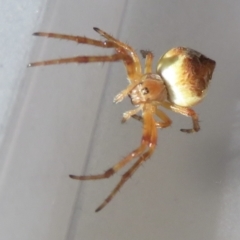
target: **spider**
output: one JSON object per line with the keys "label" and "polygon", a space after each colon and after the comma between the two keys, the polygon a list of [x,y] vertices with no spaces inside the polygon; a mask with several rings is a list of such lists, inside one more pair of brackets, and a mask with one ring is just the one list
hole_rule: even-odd
{"label": "spider", "polygon": [[125,67],[129,84],[124,90],[117,94],[113,101],[117,103],[121,102],[125,97],[129,96],[131,101],[135,108],[123,114],[122,122],[127,122],[131,117],[143,123],[142,136],[140,146],[138,147],[117,163],[102,174],[77,176],[75,175],[69,175],[71,179],[82,180],[96,180],[108,178],[112,176],[130,162],[135,159],[135,163],[123,174],[119,182],[109,195],[95,211],[98,212],[109,203],[124,184],[134,173],[139,167],[143,163],[151,157],[156,147],[157,141],[157,128],[165,128],[171,125],[171,119],[158,107],[162,107],[191,118],[193,127],[189,129],[181,129],[181,131],[187,133],[198,132],[200,129],[198,117],[196,113],[191,107],[200,102],[204,97],[213,73],[216,63],[202,54],[189,48],[181,47],[176,47],[169,50],[159,59],[156,72],[152,70],[153,52],[140,50],[142,56],[145,60],[144,68],[142,68],[139,57],[134,49],[130,46],[116,39],[107,33],[98,28],[92,28],[106,40],[100,41],[86,37],[44,32],[37,32],[32,35],[38,36],[68,40],[104,48],[113,48],[115,52],[111,55],[95,56],[80,56],[29,63],[28,67],[57,64],[71,63],[115,62],[122,61]]}

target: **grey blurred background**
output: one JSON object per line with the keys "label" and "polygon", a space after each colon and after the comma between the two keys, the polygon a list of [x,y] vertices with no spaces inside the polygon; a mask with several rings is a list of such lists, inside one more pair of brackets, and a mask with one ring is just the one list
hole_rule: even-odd
{"label": "grey blurred background", "polygon": [[[99,1],[69,1],[59,0],[34,2],[27,0],[15,2],[11,0],[7,9],[0,9],[7,16],[6,27],[2,21],[0,50],[3,55],[0,60],[1,84],[0,95],[5,104],[1,111],[2,121],[1,125],[0,178],[0,239],[9,240],[17,239],[32,240],[44,239],[59,240],[95,239],[134,240],[156,239],[173,240],[238,240],[240,236],[240,103],[239,58],[240,26],[239,21],[240,3],[236,0],[224,1],[194,0],[172,1],[142,0],[116,1],[105,0]],[[194,109],[200,114],[201,132],[190,135],[182,133],[179,129],[191,126],[191,120],[183,116],[167,112],[173,121],[172,127],[159,131],[158,147],[152,158],[139,169],[108,206],[98,213],[93,211],[109,193],[121,177],[122,172],[110,179],[92,182],[82,182],[71,180],[69,174],[91,174],[103,172],[140,144],[142,124],[132,120],[123,125],[120,122],[123,112],[133,108],[128,99],[117,105],[112,103],[113,97],[127,86],[126,74],[122,63],[81,65],[77,64],[61,65],[26,69],[27,62],[80,55],[91,55],[111,53],[111,50],[101,49],[58,40],[32,37],[34,31],[46,31],[85,36],[102,39],[93,29],[95,25],[132,46],[138,51],[142,49],[153,50],[155,57],[155,65],[160,56],[173,46],[186,46],[197,50],[215,60],[217,64],[206,99]]]}

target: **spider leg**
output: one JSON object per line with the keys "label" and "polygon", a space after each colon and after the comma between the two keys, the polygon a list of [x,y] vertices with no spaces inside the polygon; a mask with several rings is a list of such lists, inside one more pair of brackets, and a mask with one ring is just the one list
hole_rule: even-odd
{"label": "spider leg", "polygon": [[121,121],[123,123],[124,123],[133,116],[134,116],[142,109],[141,106],[139,107],[134,109],[123,113],[123,117]]}
{"label": "spider leg", "polygon": [[48,60],[30,63],[26,66],[29,67],[41,66],[52,65],[60,64],[75,63],[83,63],[104,62],[112,62],[123,61],[127,72],[128,78],[131,82],[126,89],[125,89],[115,96],[114,100],[115,104],[120,102],[131,92],[133,88],[137,86],[138,82],[134,80],[138,80],[140,79],[139,75],[135,72],[135,63],[134,63],[132,58],[127,54],[121,53],[116,53],[112,55],[98,56],[79,56],[67,58],[63,58]]}
{"label": "spider leg", "polygon": [[119,41],[111,36],[105,32],[97,28],[93,29],[99,33],[99,34],[107,39],[107,41],[100,41],[93,39],[85,37],[54,33],[41,32],[37,32],[32,35],[68,40],[73,41],[78,43],[87,44],[105,48],[115,48],[116,54],[108,56],[80,56],[68,58],[62,58],[50,60],[35,62],[28,64],[28,67],[47,65],[59,64],[66,63],[71,63],[75,62],[78,63],[101,62],[114,62],[122,60],[125,66],[127,73],[127,77],[132,85],[127,87],[126,89],[121,92],[114,98],[114,102],[118,103],[124,99],[135,86],[139,83],[141,76],[141,66],[140,61],[135,51],[129,46]]}
{"label": "spider leg", "polygon": [[96,212],[100,211],[103,208],[111,201],[116,194],[121,188],[128,179],[131,178],[131,177],[141,164],[148,159],[149,159],[152,154],[154,150],[154,149],[152,146],[150,149],[141,156],[139,158],[135,164],[125,173],[123,175],[121,179],[117,185],[110,194],[104,201],[95,211]]}
{"label": "spider leg", "polygon": [[161,120],[162,118],[162,121],[156,122],[156,127],[159,128],[165,128],[171,125],[172,121],[171,120],[165,113],[158,109],[157,110],[156,108],[155,113]]}
{"label": "spider leg", "polygon": [[[141,145],[136,149],[129,154],[119,162],[112,167],[107,170],[102,174],[90,175],[82,176],[70,175],[71,178],[78,180],[95,180],[109,178],[122,168],[133,159],[141,155],[145,150],[148,145],[153,142],[156,142],[156,140],[151,140],[151,135],[153,135],[151,132],[153,127],[153,130],[155,130],[155,122],[151,114],[151,119],[149,116],[144,118],[145,120],[143,131],[143,135]],[[131,111],[140,111],[141,107],[138,108]]]}
{"label": "spider leg", "polygon": [[144,59],[145,57],[145,64],[144,73],[152,73],[152,64],[154,55],[153,54],[151,51],[143,50],[140,51],[140,52],[142,55]]}
{"label": "spider leg", "polygon": [[69,175],[70,178],[78,180],[96,180],[109,178],[122,168],[133,159],[137,157],[143,153],[147,146],[148,145],[144,142],[146,141],[142,141],[141,146],[136,149],[129,154],[124,158],[112,167],[105,171],[103,174],[89,175],[75,176],[77,175]]}
{"label": "spider leg", "polygon": [[143,120],[142,116],[135,114],[131,116],[132,118],[138,121],[143,122]]}
{"label": "spider leg", "polygon": [[34,36],[38,36],[51,38],[62,39],[76,42],[78,43],[91,45],[106,48],[112,48],[116,47],[116,44],[110,41],[101,41],[93,39],[87,37],[70,35],[56,33],[48,32],[37,32],[33,33]]}
{"label": "spider leg", "polygon": [[72,63],[82,63],[101,62],[114,62],[122,60],[128,57],[125,55],[117,53],[112,55],[98,56],[79,56],[67,58],[62,58],[50,60],[35,62],[28,64],[28,67],[40,66],[47,65],[61,64]]}
{"label": "spider leg", "polygon": [[121,179],[117,185],[112,191],[109,195],[104,201],[95,211],[97,212],[99,211],[107,205],[121,188],[124,184],[134,173],[139,167],[145,161],[150,158],[150,157],[153,153],[156,145],[157,137],[157,130],[155,126],[155,122],[152,116],[152,113],[148,112],[143,118],[144,118],[144,132],[145,132],[142,138],[142,141],[146,141],[148,143],[149,149],[139,157],[139,158],[127,172],[123,174],[122,178]]}
{"label": "spider leg", "polygon": [[[26,66],[29,67],[41,66],[52,65],[60,64],[73,63],[84,63],[103,62],[115,62],[120,61],[122,60],[125,66],[127,72],[128,78],[131,82],[134,79],[139,79],[138,74],[136,74],[135,69],[135,65],[132,58],[127,54],[121,53],[116,53],[112,55],[98,56],[79,56],[67,58],[61,58],[55,59],[36,62],[30,63]],[[122,99],[128,95],[128,94],[137,84],[135,81],[131,86],[127,87],[127,89],[123,91],[116,96],[114,101],[117,103],[121,101]]]}
{"label": "spider leg", "polygon": [[116,45],[120,47],[120,49],[125,49],[131,56],[135,64],[135,71],[139,73],[140,75],[141,71],[141,64],[139,58],[137,54],[133,49],[133,48],[128,45],[124,43],[119,41],[107,33],[102,30],[98,28],[94,27],[93,29],[97,32],[102,36],[108,40],[115,43]]}
{"label": "spider leg", "polygon": [[179,129],[183,132],[190,133],[194,132],[198,132],[200,129],[199,121],[198,116],[194,110],[188,107],[184,107],[173,104],[172,103],[164,102],[165,103],[161,103],[161,105],[177,113],[179,113],[185,116],[190,117],[192,118],[193,128],[191,129]]}
{"label": "spider leg", "polygon": [[[158,109],[157,110],[156,108],[155,113],[159,118],[163,120],[164,121],[155,122],[157,128],[165,128],[171,125],[172,122],[170,118],[163,112]],[[131,115],[132,118],[141,122],[143,122],[143,120],[142,116],[135,114]]]}

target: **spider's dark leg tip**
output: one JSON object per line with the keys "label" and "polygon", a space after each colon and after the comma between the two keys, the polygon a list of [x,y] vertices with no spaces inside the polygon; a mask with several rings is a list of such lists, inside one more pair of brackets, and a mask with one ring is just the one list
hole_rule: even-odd
{"label": "spider's dark leg tip", "polygon": [[140,50],[141,55],[142,53],[143,58],[146,58],[147,52],[146,50]]}
{"label": "spider's dark leg tip", "polygon": [[41,34],[39,32],[36,32],[31,35],[38,36]]}
{"label": "spider's dark leg tip", "polygon": [[99,32],[100,29],[96,27],[93,27],[93,29],[97,32]]}
{"label": "spider's dark leg tip", "polygon": [[188,133],[192,133],[197,132],[193,129],[180,129],[180,131],[188,134]]}
{"label": "spider's dark leg tip", "polygon": [[71,175],[70,173],[69,177],[73,179],[76,179],[76,176],[75,175]]}
{"label": "spider's dark leg tip", "polygon": [[103,209],[103,208],[105,204],[103,206],[103,204],[99,206],[95,211],[96,213]]}

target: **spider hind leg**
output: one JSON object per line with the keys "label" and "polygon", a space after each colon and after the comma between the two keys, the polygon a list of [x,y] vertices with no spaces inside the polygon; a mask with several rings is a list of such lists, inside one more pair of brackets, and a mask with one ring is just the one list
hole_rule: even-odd
{"label": "spider hind leg", "polygon": [[185,116],[190,117],[191,117],[192,121],[193,127],[189,129],[180,129],[180,131],[187,133],[199,132],[198,131],[200,130],[199,119],[197,113],[192,109],[188,107],[184,107],[176,105],[171,103],[165,102],[161,103],[162,106],[173,111],[177,113],[179,113]]}

